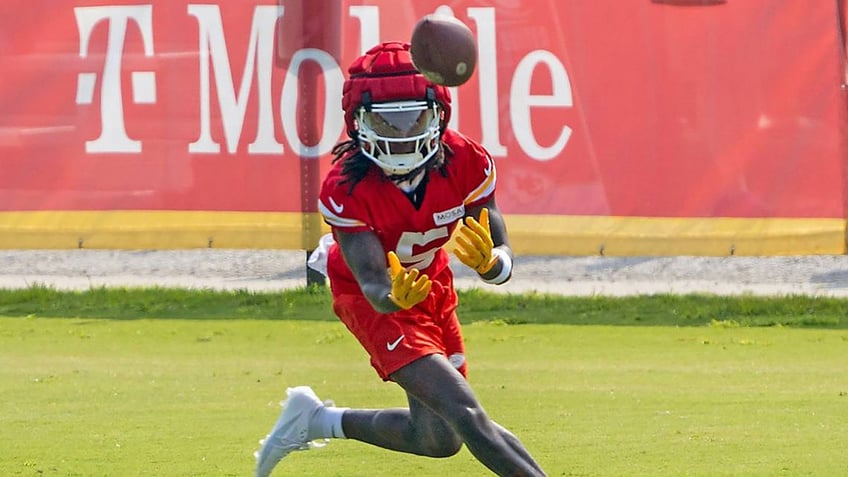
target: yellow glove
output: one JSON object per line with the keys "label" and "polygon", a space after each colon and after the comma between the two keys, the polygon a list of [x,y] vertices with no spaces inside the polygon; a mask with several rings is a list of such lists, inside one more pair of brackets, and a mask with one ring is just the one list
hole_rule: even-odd
{"label": "yellow glove", "polygon": [[426,274],[422,274],[419,278],[419,269],[413,268],[407,271],[403,268],[397,255],[391,250],[387,255],[390,268],[391,286],[391,291],[389,295],[389,299],[402,309],[406,310],[411,308],[425,299],[430,291],[432,283]]}
{"label": "yellow glove", "polygon": [[464,223],[460,223],[456,240],[456,246],[454,253],[461,262],[476,271],[481,275],[486,273],[492,269],[498,260],[492,252],[494,246],[490,230],[488,208],[482,208],[479,222],[472,217],[467,217]]}

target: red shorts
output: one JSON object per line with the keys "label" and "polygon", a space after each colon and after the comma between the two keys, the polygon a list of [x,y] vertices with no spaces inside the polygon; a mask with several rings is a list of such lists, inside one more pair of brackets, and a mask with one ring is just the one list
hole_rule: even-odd
{"label": "red shorts", "polygon": [[401,310],[393,313],[383,314],[376,312],[364,296],[357,294],[342,294],[334,296],[333,307],[336,314],[367,351],[372,365],[382,379],[388,381],[391,374],[406,365],[422,357],[433,354],[445,355],[455,367],[466,377],[465,351],[459,322],[456,314],[457,296],[452,284],[451,272],[447,270],[433,280],[431,292],[425,300],[409,310]]}

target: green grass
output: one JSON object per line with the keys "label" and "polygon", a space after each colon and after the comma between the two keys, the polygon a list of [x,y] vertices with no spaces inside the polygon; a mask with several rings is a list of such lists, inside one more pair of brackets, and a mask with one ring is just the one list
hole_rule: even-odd
{"label": "green grass", "polygon": [[[474,292],[460,296],[473,385],[490,415],[515,432],[552,476],[839,476],[848,474],[848,300],[803,297],[778,298],[687,296],[612,298],[568,298],[548,296],[505,296]],[[279,293],[98,289],[77,293],[36,288],[0,292],[0,476],[249,476],[258,440],[275,422],[286,385],[310,384],[323,397],[349,407],[403,406],[403,393],[394,385],[381,382],[368,365],[365,353],[331,313],[327,290],[301,290]],[[354,442],[337,440],[321,450],[294,454],[281,464],[278,475],[366,477],[406,475],[425,476],[490,476],[465,450],[451,459],[435,460],[393,453]]]}
{"label": "green grass", "polygon": [[[508,324],[548,324],[666,326],[702,326],[717,322],[732,326],[783,326],[848,329],[848,299],[801,296],[771,297],[743,296],[730,298],[708,295],[668,295],[621,297],[569,297],[535,294],[509,295],[492,294],[482,291],[461,292],[460,317],[463,323],[478,321],[501,321]],[[125,320],[146,318],[219,319],[336,321],[331,311],[331,300],[327,290],[320,288],[294,290],[275,293],[241,291],[221,292],[208,290],[96,288],[81,292],[59,291],[47,287],[38,286],[20,290],[0,290],[0,316],[69,317],[103,318]]]}

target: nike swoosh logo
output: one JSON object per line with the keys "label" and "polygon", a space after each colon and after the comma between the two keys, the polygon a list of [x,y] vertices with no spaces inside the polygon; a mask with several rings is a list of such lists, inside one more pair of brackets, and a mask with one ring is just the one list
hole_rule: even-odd
{"label": "nike swoosh logo", "polygon": [[401,335],[398,339],[391,343],[387,343],[386,346],[388,351],[393,351],[405,337],[405,335]]}
{"label": "nike swoosh logo", "polygon": [[492,159],[490,159],[487,164],[487,166],[484,170],[484,172],[487,177],[491,174],[493,166],[491,160]]}
{"label": "nike swoosh logo", "polygon": [[340,205],[336,203],[332,197],[329,198],[330,204],[331,206],[336,213],[342,213],[344,209],[344,205]]}

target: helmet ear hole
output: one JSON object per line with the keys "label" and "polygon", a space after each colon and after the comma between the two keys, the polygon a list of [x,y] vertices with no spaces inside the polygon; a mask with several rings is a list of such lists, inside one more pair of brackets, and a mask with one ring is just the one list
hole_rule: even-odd
{"label": "helmet ear hole", "polygon": [[372,100],[371,93],[370,91],[363,91],[361,97],[361,107],[365,109],[366,111],[370,111],[371,109]]}

